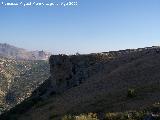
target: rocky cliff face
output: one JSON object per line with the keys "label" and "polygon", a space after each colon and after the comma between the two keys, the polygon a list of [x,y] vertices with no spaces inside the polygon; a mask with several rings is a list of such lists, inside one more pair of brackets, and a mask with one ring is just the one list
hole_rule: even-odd
{"label": "rocky cliff face", "polygon": [[[148,54],[159,53],[160,51],[160,47],[146,47],[148,48],[131,49],[116,51],[106,52],[94,54],[82,55],[73,55],[69,56],[65,55],[52,55],[49,60],[50,66],[50,76],[35,92],[34,90],[33,96],[39,96],[43,98],[46,98],[51,95],[57,93],[61,93],[70,88],[77,86],[86,81],[89,77],[93,76],[93,75],[103,71],[104,69],[109,71],[116,68],[120,64],[124,64],[128,61],[131,61],[138,58],[138,57],[143,56]],[[119,61],[119,59],[121,59],[122,63],[117,62],[117,64],[113,64],[111,63],[115,60]],[[110,61],[112,61],[109,65],[108,63],[106,68],[105,64]]]}
{"label": "rocky cliff face", "polygon": [[59,55],[55,56],[51,56],[50,59],[50,67],[51,77],[52,85],[56,87],[55,88],[56,92],[60,92],[64,91],[64,90],[72,87],[77,86],[82,83],[88,78],[92,75],[103,70],[103,65],[100,63],[104,60],[100,58],[104,55],[97,56],[99,55],[83,55],[75,56],[77,55],[70,56],[62,55]]}
{"label": "rocky cliff face", "polygon": [[105,56],[107,55],[99,54],[91,54],[87,55],[74,55],[70,56],[64,55],[52,55],[49,60],[50,66],[50,73],[51,75],[49,79],[44,82],[35,92],[34,90],[33,96],[35,96],[37,95],[42,97],[45,98],[50,95],[57,93],[61,93],[70,88],[77,86],[82,83],[88,78],[94,74],[95,74],[103,70],[104,69],[103,64],[109,58]]}

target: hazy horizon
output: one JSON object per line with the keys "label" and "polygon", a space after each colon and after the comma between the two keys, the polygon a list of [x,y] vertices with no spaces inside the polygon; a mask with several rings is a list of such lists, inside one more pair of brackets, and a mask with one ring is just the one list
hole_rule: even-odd
{"label": "hazy horizon", "polygon": [[[49,8],[37,7],[0,7],[0,43],[6,43],[17,47],[22,48],[29,50],[45,50],[53,53],[54,54],[74,54],[78,52],[79,54],[89,53],[104,52],[116,50],[121,50],[131,48],[132,49],[154,46],[159,46],[160,42],[160,15],[159,17],[160,9],[160,0],[87,0],[89,1],[81,0],[72,0],[77,2],[79,4],[77,6],[73,6],[63,7],[62,6]],[[45,2],[54,2],[58,0],[45,0]],[[23,2],[31,2],[28,0],[20,0]],[[16,2],[19,0],[12,0],[12,2]],[[4,1],[0,0],[0,3]],[[40,1],[44,3],[44,0]]]}

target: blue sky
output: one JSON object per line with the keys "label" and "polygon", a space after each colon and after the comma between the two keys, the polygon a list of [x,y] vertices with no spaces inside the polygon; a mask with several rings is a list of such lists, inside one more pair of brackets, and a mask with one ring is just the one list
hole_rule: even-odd
{"label": "blue sky", "polygon": [[[55,54],[63,53],[72,54],[77,52],[81,53],[104,52],[102,51],[116,50],[130,48],[136,48],[156,45],[160,45],[160,0],[72,0],[79,3],[78,6],[60,7],[62,6],[54,7],[30,7],[26,8],[20,7],[0,7],[0,43],[7,43],[30,50],[47,50],[52,52]],[[54,2],[57,0],[39,0],[41,2]],[[25,1],[30,2],[34,2],[34,0],[21,0],[23,2]],[[19,2],[19,0],[12,0],[12,2]],[[65,0],[58,0],[61,1],[67,1]],[[9,0],[4,0],[9,2]],[[1,3],[3,0],[0,0]],[[36,3],[38,0],[35,0]]]}

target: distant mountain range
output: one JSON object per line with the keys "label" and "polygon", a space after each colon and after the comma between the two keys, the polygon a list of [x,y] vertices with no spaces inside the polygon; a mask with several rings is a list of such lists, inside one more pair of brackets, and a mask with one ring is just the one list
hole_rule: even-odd
{"label": "distant mountain range", "polygon": [[20,48],[4,43],[0,43],[0,57],[3,57],[11,59],[20,60],[48,60],[48,59],[51,54],[51,53],[41,50],[43,51],[41,51],[35,50],[37,51],[28,51],[22,48]]}

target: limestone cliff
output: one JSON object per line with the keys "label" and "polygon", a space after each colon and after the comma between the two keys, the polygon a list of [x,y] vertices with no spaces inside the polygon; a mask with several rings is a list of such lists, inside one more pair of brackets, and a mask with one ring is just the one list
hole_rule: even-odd
{"label": "limestone cliff", "polygon": [[103,70],[104,69],[103,64],[104,61],[105,63],[107,59],[108,61],[108,57],[106,55],[102,54],[91,54],[87,55],[73,55],[69,56],[65,55],[52,55],[49,60],[50,66],[50,73],[51,75],[49,79],[44,82],[45,83],[38,88],[33,94],[33,96],[37,95],[45,98],[46,97],[49,95],[51,95],[57,93],[61,93],[67,89],[77,86],[82,83],[88,78],[94,74],[95,74]]}
{"label": "limestone cliff", "polygon": [[[142,48],[134,49],[130,49],[117,51],[113,51],[100,53],[95,54],[95,53],[84,55],[69,55],[71,56],[63,55],[52,55],[49,60],[50,66],[50,77],[35,91],[34,92],[32,96],[37,96],[43,98],[47,98],[47,97],[56,93],[61,93],[68,89],[79,85],[95,74],[96,74],[103,71],[104,69],[109,71],[119,66],[119,64],[124,64],[129,61],[131,61],[138,58],[138,57],[143,56],[149,54],[159,53],[160,49],[160,47],[153,46],[153,47]],[[119,59],[121,59],[121,63],[119,62],[112,64],[112,62],[116,60],[119,61]],[[110,61],[110,65],[106,63]],[[106,68],[105,64],[106,65],[108,66]]]}

